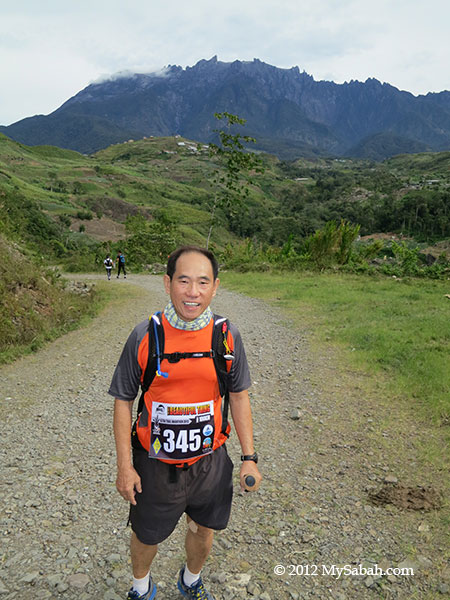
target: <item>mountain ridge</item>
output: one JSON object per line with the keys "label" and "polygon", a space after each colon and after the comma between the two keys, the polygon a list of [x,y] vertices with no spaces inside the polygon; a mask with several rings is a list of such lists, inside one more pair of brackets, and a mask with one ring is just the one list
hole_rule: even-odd
{"label": "mountain ridge", "polygon": [[[92,153],[113,143],[149,136],[164,136],[177,134],[204,142],[214,141],[215,112],[230,112],[246,119],[246,132],[257,139],[257,148],[292,159],[302,156],[352,156],[381,160],[395,153],[450,150],[450,91],[416,96],[370,77],[364,82],[352,81],[339,84],[329,81],[316,81],[314,77],[296,67],[284,69],[269,65],[257,59],[249,61],[220,62],[216,56],[209,60],[201,60],[194,66],[185,68],[171,65],[156,74],[123,74],[90,84],[49,115],[29,117],[0,130],[11,138],[30,145],[51,144],[87,153]],[[381,134],[383,142],[377,145],[376,136]],[[395,142],[385,144],[390,135]]]}

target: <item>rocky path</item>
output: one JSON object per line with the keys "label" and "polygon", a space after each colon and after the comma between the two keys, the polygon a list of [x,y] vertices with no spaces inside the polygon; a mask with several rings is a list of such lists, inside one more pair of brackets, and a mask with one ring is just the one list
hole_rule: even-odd
{"label": "rocky path", "polygon": [[[368,501],[368,492],[395,478],[412,484],[433,483],[433,472],[425,483],[417,462],[414,423],[395,424],[386,407],[378,409],[357,374],[336,369],[333,353],[316,350],[306,323],[304,330],[293,329],[277,310],[261,302],[221,289],[213,305],[216,312],[227,315],[241,330],[253,376],[252,397],[257,447],[265,480],[258,494],[235,495],[230,528],[216,536],[213,553],[203,573],[217,600],[374,599],[423,599],[448,597],[450,575],[438,512],[405,511],[391,506],[375,507]],[[129,586],[127,507],[115,490],[115,458],[111,424],[113,400],[105,393],[123,344],[135,323],[166,304],[160,277],[131,275],[126,281],[111,281],[111,285],[136,285],[136,298],[112,304],[87,327],[64,336],[36,354],[0,369],[1,390],[0,557],[0,594],[7,598],[124,600]],[[168,600],[179,598],[175,583],[183,556],[182,541],[186,525],[183,521],[169,540],[162,544],[152,572],[159,589],[157,598]],[[228,448],[235,463],[239,463],[239,448],[233,435]],[[380,573],[392,568],[413,569],[414,575]]]}

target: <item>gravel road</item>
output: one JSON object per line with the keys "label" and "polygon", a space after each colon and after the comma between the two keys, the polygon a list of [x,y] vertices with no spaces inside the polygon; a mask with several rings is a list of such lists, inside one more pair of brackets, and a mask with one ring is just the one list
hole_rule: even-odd
{"label": "gravel road", "polygon": [[[418,468],[414,423],[404,422],[400,428],[389,417],[389,408],[377,408],[359,374],[337,368],[333,350],[318,349],[306,322],[303,329],[294,328],[276,308],[221,288],[213,306],[215,312],[226,315],[241,329],[254,381],[251,390],[256,442],[264,482],[258,494],[235,494],[230,528],[216,536],[213,551],[204,570],[204,579],[218,600],[375,599],[424,599],[449,597],[450,572],[438,512],[405,511],[391,506],[371,506],[367,494],[387,481],[434,484],[432,472],[424,483]],[[126,281],[113,279],[109,285],[136,286],[135,298],[112,303],[87,327],[65,335],[37,353],[1,368],[1,452],[0,509],[1,529],[0,594],[7,598],[124,600],[131,580],[128,552],[127,506],[115,490],[115,456],[112,429],[113,400],[106,392],[124,341],[135,324],[166,304],[161,277],[130,275]],[[161,600],[181,598],[176,589],[177,574],[183,559],[184,520],[170,539],[162,544],[152,570]],[[237,466],[240,452],[234,434],[227,447]],[[414,575],[380,574],[392,568],[414,569]]]}

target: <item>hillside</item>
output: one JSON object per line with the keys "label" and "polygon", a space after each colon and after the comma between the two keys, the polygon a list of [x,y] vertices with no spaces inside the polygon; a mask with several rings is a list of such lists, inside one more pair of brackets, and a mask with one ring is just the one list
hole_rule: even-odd
{"label": "hillside", "polygon": [[206,143],[215,140],[213,113],[227,111],[236,114],[247,120],[247,133],[258,139],[258,148],[284,159],[324,156],[348,156],[381,160],[394,154],[429,151],[450,150],[450,93],[446,92],[416,96],[371,78],[364,82],[354,81],[338,84],[328,81],[315,81],[313,77],[297,67],[282,69],[258,61],[224,63],[214,57],[187,68],[171,66],[156,74],[137,74],[113,77],[90,85],[68,100],[50,115],[29,117],[0,130],[13,139],[30,145],[51,144],[89,154],[114,143],[151,136],[172,136],[176,134]]}
{"label": "hillside", "polygon": [[[197,143],[179,138],[158,138],[116,145],[90,157],[74,152],[46,146],[28,147],[12,141],[0,134],[0,186],[4,197],[20,196],[23,201],[29,201],[59,227],[69,225],[72,231],[80,219],[86,222],[98,222],[113,234],[110,239],[123,238],[123,224],[128,216],[142,215],[150,220],[162,210],[167,218],[179,225],[182,235],[191,242],[203,242],[209,226],[209,202],[211,195],[211,180],[219,165],[210,158],[207,147],[197,151]],[[252,188],[248,204],[250,212],[257,205],[258,212],[274,208],[270,196],[257,185]],[[216,242],[222,244],[234,237],[219,217]],[[267,174],[261,175],[260,183],[277,178],[270,168],[276,161],[266,157]],[[13,219],[20,220],[16,214]]]}
{"label": "hillside", "polygon": [[[114,252],[123,244],[136,266],[159,260],[178,242],[205,244],[211,220],[210,210],[214,189],[213,178],[217,172],[224,173],[219,158],[211,156],[206,146],[180,137],[152,138],[115,145],[90,156],[49,146],[27,147],[0,135],[0,197],[5,235],[24,242],[37,253],[68,268],[89,269],[102,264],[105,252]],[[330,221],[344,219],[360,225],[362,235],[389,232],[416,237],[425,243],[450,237],[450,203],[449,194],[450,152],[398,156],[383,163],[342,159],[302,159],[292,163],[282,162],[270,155],[260,154],[265,172],[253,174],[245,204],[237,211],[223,209],[218,211],[212,241],[219,249],[244,237],[260,243],[281,246],[291,237],[295,248],[309,235]],[[139,246],[147,246],[155,251],[142,255]]]}
{"label": "hillside", "polygon": [[25,253],[23,246],[5,238],[0,231],[0,251],[2,258],[0,262],[0,364],[11,361],[23,354],[36,350],[45,342],[55,338],[65,332],[75,328],[84,317],[95,313],[95,292],[87,286],[66,286],[66,282],[61,279],[58,273],[41,264]]}

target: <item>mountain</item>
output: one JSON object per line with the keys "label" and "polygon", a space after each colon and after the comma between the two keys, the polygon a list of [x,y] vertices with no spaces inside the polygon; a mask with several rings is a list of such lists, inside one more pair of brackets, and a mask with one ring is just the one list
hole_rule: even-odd
{"label": "mountain", "polygon": [[399,152],[438,151],[450,149],[450,91],[417,96],[373,79],[338,84],[327,81],[318,81],[297,67],[282,69],[258,61],[225,63],[214,59],[202,60],[192,67],[170,66],[158,73],[116,76],[90,85],[70,99],[50,115],[30,117],[6,127],[0,127],[0,131],[15,140],[28,144],[51,144],[85,153],[91,153],[114,143],[146,136],[168,136],[177,134],[204,142],[214,140],[216,123],[213,113],[226,111],[247,119],[245,133],[257,138],[257,148],[287,158],[334,155],[339,156],[372,157],[379,160]]}
{"label": "mountain", "polygon": [[416,140],[400,136],[390,132],[384,132],[371,135],[364,138],[357,144],[346,152],[347,156],[354,157],[364,158],[377,161],[382,160],[387,157],[403,154],[430,152],[432,148],[424,143]]}

